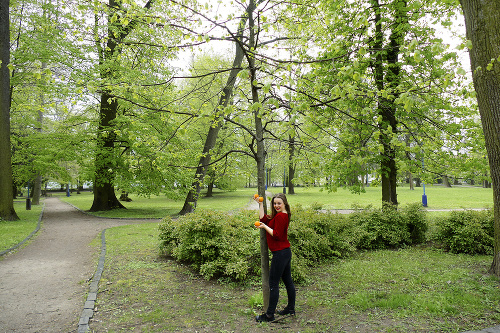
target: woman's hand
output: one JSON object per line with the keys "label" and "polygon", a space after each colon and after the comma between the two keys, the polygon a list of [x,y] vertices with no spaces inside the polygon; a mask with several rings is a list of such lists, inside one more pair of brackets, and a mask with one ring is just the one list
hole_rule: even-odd
{"label": "woman's hand", "polygon": [[259,217],[261,220],[264,216],[264,198],[259,196],[258,194],[254,194],[253,198],[259,205]]}
{"label": "woman's hand", "polygon": [[255,226],[256,228],[261,229],[265,229],[265,231],[271,235],[272,237],[273,235],[273,229],[272,229],[264,223],[260,222],[259,221],[260,225],[259,223],[258,225],[256,221]]}
{"label": "woman's hand", "polygon": [[261,202],[262,204],[264,200],[265,199],[257,194],[254,194],[253,199],[260,204]]}

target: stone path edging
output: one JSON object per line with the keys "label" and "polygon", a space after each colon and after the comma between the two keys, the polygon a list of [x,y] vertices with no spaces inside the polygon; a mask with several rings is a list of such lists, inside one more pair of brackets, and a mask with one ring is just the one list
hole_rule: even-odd
{"label": "stone path edging", "polygon": [[500,333],[500,325],[495,327],[487,328],[482,330],[478,330],[462,332],[463,333]]}
{"label": "stone path edging", "polygon": [[105,233],[107,229],[104,229],[101,233],[101,251],[96,271],[93,277],[89,288],[89,292],[78,324],[78,333],[85,333],[89,331],[89,320],[94,316],[95,303],[97,298],[98,290],[99,283],[104,269],[105,258],[106,252],[106,246]]}
{"label": "stone path edging", "polygon": [[[90,331],[89,323],[91,318],[93,318],[95,306],[95,303],[97,299],[99,284],[104,268],[105,259],[106,251],[106,244],[105,233],[107,229],[104,229],[101,233],[101,251],[96,271],[92,278],[92,281],[89,287],[89,292],[82,312],[78,324],[78,333],[86,333]],[[137,218],[123,218],[105,217],[97,216],[86,211],[82,210],[78,207],[70,203],[66,202],[65,203],[71,206],[75,209],[87,215],[95,217],[108,219],[133,220],[137,220]],[[156,218],[145,218],[148,220],[159,220]]]}

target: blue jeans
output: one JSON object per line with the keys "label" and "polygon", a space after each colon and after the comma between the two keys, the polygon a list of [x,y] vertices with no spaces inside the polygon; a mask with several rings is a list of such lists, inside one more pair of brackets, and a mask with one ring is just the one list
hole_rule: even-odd
{"label": "blue jeans", "polygon": [[295,311],[295,304],[296,292],[291,273],[291,259],[292,255],[290,247],[282,250],[273,252],[271,263],[269,281],[270,292],[269,305],[266,314],[269,316],[273,316],[276,310],[279,297],[279,281],[282,279],[286,287],[288,299],[288,308]]}

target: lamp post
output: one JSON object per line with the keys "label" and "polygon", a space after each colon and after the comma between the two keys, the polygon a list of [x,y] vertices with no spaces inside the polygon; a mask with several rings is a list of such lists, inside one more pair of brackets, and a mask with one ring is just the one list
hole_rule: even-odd
{"label": "lamp post", "polygon": [[28,192],[27,190],[26,206],[26,210],[31,210],[31,206],[30,191],[30,183],[28,180],[28,187],[27,185]]}
{"label": "lamp post", "polygon": [[[427,196],[425,192],[425,182],[422,180],[423,189],[422,202],[423,207],[427,207]],[[422,171],[424,171],[424,158],[422,155]]]}
{"label": "lamp post", "polygon": [[283,194],[286,194],[286,167],[285,165],[284,170],[283,186]]}

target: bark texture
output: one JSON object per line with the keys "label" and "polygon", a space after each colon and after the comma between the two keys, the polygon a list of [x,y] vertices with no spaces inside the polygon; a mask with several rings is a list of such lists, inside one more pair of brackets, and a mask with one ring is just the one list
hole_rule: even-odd
{"label": "bark texture", "polygon": [[490,272],[500,277],[500,0],[460,0],[465,19],[467,39],[472,42],[472,47],[469,51],[473,81],[478,103],[488,156],[493,187],[494,203],[494,228],[495,232],[494,243],[494,255]]}
{"label": "bark texture", "polygon": [[294,186],[295,168],[295,164],[294,160],[295,156],[295,140],[293,136],[289,136],[288,151],[289,155],[288,168],[288,177],[287,181],[288,189],[288,194],[295,194]]}
{"label": "bark texture", "polygon": [[0,94],[0,219],[4,219],[10,221],[19,219],[15,211],[13,204],[13,196],[14,198],[11,158],[10,127],[10,75],[8,67],[10,59],[10,37],[9,1],[0,1]]}

